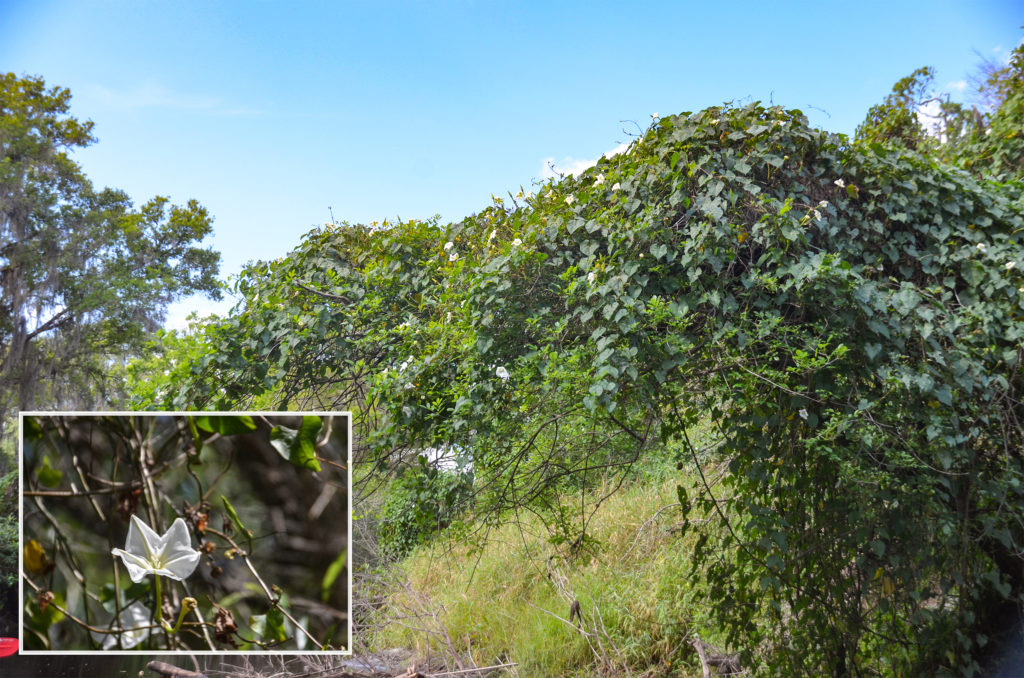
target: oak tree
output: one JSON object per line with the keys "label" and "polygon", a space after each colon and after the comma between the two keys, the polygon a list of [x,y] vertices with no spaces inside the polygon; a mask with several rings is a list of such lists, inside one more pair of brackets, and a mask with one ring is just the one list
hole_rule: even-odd
{"label": "oak tree", "polygon": [[70,90],[46,86],[42,77],[0,74],[0,363],[0,432],[19,408],[97,407],[109,401],[103,376],[111,364],[128,358],[162,322],[167,305],[182,296],[197,292],[220,298],[217,276],[220,254],[198,245],[211,231],[211,217],[194,199],[183,206],[172,206],[167,198],[157,196],[138,208],[124,191],[95,188],[69,153],[94,142],[93,123],[69,116]]}

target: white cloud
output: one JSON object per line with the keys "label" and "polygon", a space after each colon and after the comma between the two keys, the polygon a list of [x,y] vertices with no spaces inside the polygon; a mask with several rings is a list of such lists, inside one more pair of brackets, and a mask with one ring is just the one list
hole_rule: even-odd
{"label": "white cloud", "polygon": [[963,92],[967,89],[968,85],[967,81],[963,79],[947,83],[946,87],[949,89],[954,90],[958,92]]}
{"label": "white cloud", "polygon": [[[567,156],[556,163],[554,156],[543,158],[540,176],[544,179],[555,178],[561,175],[576,175],[595,165],[599,159],[579,159]],[[621,143],[612,149],[601,155],[606,158],[610,158],[628,149],[629,143]]]}
{"label": "white cloud", "polygon": [[555,158],[552,156],[542,159],[543,166],[541,172],[541,177],[545,179],[552,178],[562,175],[574,175],[582,172],[596,164],[596,159],[591,160],[577,159],[570,156],[565,157],[556,163]]}
{"label": "white cloud", "polygon": [[1009,65],[1011,56],[1014,50],[1017,47],[1024,43],[1024,38],[1022,38],[1013,49],[1008,49],[999,44],[992,49],[992,53],[993,53],[999,66],[1005,66]]}
{"label": "white cloud", "polygon": [[[918,108],[916,114],[918,121],[924,128],[929,135],[936,136],[936,131],[935,127],[939,120],[941,113],[940,105],[938,101],[933,100]],[[944,135],[940,134],[937,136],[941,141],[945,141]]]}
{"label": "white cloud", "polygon": [[629,143],[624,142],[619,144],[611,150],[607,151],[603,154],[603,157],[610,158],[621,153],[626,151],[629,147]]}

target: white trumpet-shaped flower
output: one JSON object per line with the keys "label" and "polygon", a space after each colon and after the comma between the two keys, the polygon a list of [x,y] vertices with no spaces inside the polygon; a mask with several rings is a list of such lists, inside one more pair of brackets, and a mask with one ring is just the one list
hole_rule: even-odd
{"label": "white trumpet-shaped flower", "polygon": [[182,518],[177,518],[164,535],[158,535],[145,523],[133,514],[127,538],[126,549],[113,549],[112,554],[120,556],[133,582],[140,583],[148,573],[181,581],[190,576],[198,565],[201,555],[199,551],[192,548],[187,526]]}
{"label": "white trumpet-shaped flower", "polygon": [[150,624],[151,611],[141,603],[136,601],[126,608],[122,610],[118,617],[118,625],[111,629],[120,633],[105,633],[90,632],[95,641],[102,644],[103,651],[116,648],[118,636],[120,636],[121,649],[130,649],[141,643],[149,636],[151,631]]}

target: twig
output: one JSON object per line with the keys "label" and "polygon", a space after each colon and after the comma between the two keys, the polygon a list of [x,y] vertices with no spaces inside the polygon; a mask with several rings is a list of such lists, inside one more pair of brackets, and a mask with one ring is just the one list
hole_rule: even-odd
{"label": "twig", "polygon": [[296,281],[293,284],[302,289],[313,294],[329,300],[347,303],[352,303],[349,299],[343,296],[332,294],[314,289],[300,282]]}
{"label": "twig", "polygon": [[149,670],[170,678],[208,678],[200,672],[183,669],[158,661],[150,661],[147,666]]}

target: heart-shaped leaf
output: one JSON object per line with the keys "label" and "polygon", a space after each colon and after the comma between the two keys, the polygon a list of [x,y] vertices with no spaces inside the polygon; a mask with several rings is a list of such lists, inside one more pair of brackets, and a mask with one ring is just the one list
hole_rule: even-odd
{"label": "heart-shaped leaf", "polygon": [[315,449],[316,440],[321,428],[321,421],[319,417],[313,416],[303,416],[300,428],[296,430],[282,426],[275,426],[270,433],[270,442],[282,457],[298,467],[318,471],[322,470],[316,458]]}

